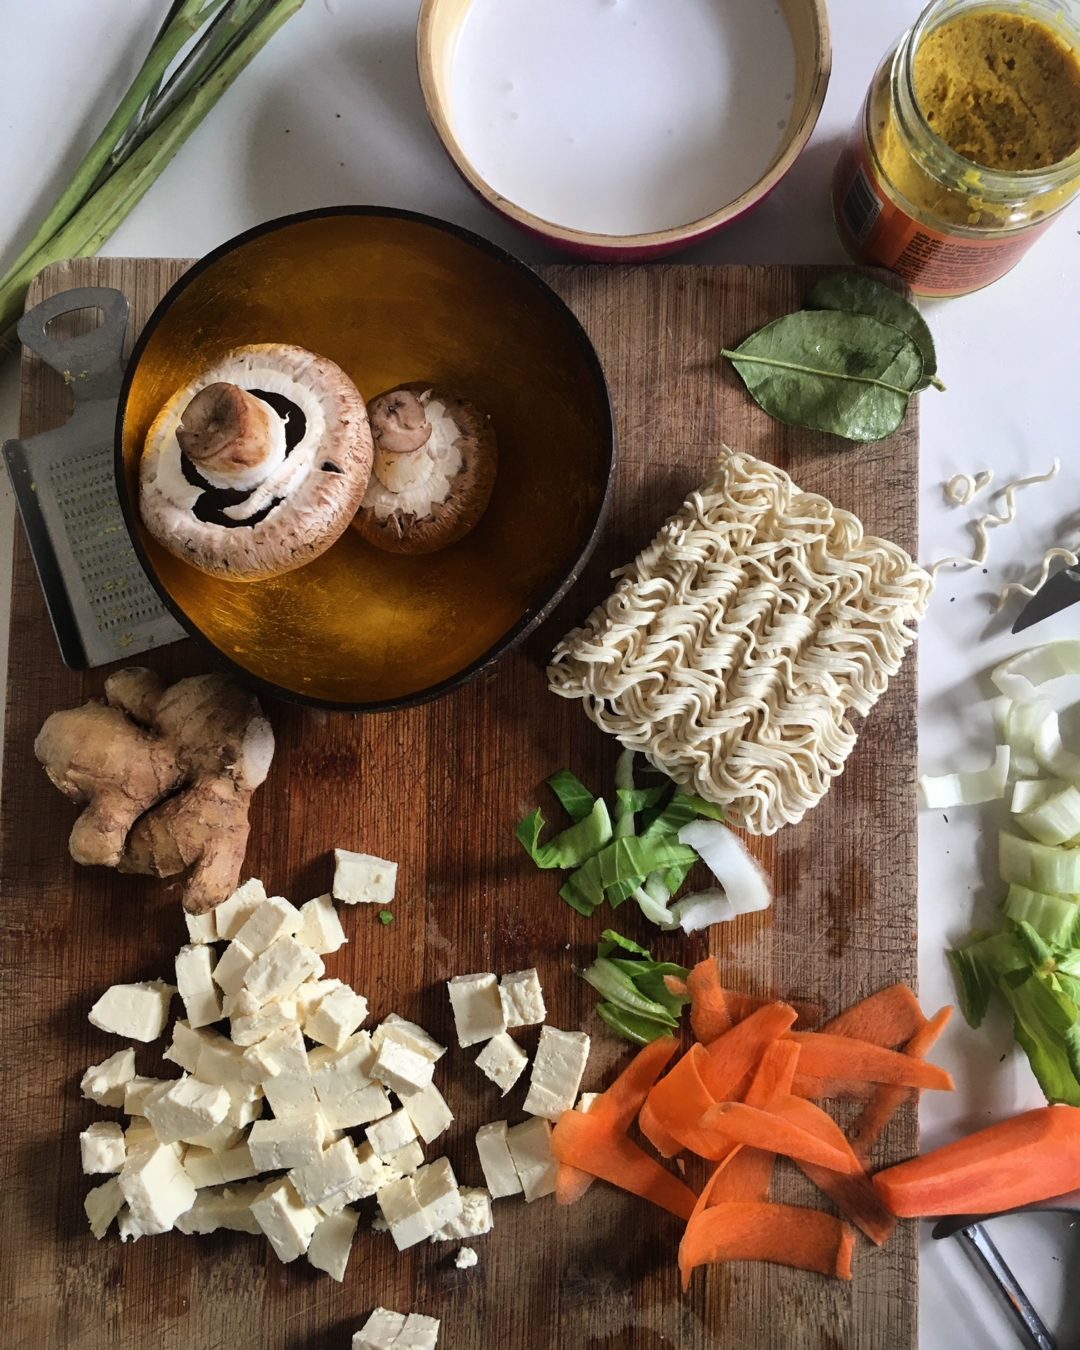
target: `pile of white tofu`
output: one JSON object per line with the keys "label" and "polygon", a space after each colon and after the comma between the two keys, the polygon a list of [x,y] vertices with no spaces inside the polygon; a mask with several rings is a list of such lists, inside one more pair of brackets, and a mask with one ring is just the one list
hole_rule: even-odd
{"label": "pile of white tofu", "polygon": [[402,1314],[378,1306],[367,1320],[362,1328],[353,1335],[351,1345],[353,1350],[436,1350],[440,1324],[438,1320],[417,1313]]}
{"label": "pile of white tofu", "polygon": [[[89,1021],[104,1031],[144,1044],[165,1035],[173,999],[178,993],[185,1014],[174,1021],[164,1057],[182,1071],[174,1078],[142,1077],[131,1045],[88,1069],[81,1082],[83,1095],[101,1106],[122,1108],[128,1120],[95,1122],[79,1135],[84,1172],[107,1178],[91,1190],[84,1203],[92,1231],[100,1240],[115,1221],[123,1241],[172,1230],[201,1235],[224,1229],[265,1235],[282,1262],[305,1256],[312,1265],[342,1281],[358,1224],[357,1202],[374,1196],[379,1212],[373,1227],[389,1231],[398,1248],[476,1238],[492,1230],[492,1198],[521,1194],[529,1202],[555,1190],[556,1163],[551,1150],[551,1122],[575,1103],[589,1051],[588,1036],[542,1026],[520,1125],[498,1120],[480,1128],[475,1142],[487,1187],[460,1187],[448,1159],[424,1155],[455,1119],[433,1076],[446,1051],[425,1029],[392,1013],[369,1032],[367,999],[338,979],[326,978],[323,959],[347,942],[334,901],[389,904],[394,897],[395,864],[338,850],[333,892],[296,907],[252,879],[209,915],[188,918],[189,941],[175,956],[175,985],[159,980],[110,987],[92,1007]],[[493,973],[456,977],[447,984],[460,1045],[484,1044],[475,1062],[505,1096],[529,1062],[509,1032],[543,1022],[547,1012],[536,970],[497,977]],[[387,1345],[433,1346],[438,1323],[378,1310],[397,1328]],[[476,1263],[474,1249],[462,1246],[455,1261],[462,1270]]]}

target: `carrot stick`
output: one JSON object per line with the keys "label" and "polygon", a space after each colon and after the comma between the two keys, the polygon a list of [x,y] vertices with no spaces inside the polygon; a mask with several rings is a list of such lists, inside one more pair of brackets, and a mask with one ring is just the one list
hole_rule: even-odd
{"label": "carrot stick", "polygon": [[[677,1043],[673,1037],[661,1037],[642,1048],[609,1086],[592,1104],[588,1115],[606,1120],[614,1130],[626,1132],[640,1109],[648,1093],[676,1051]],[[556,1190],[557,1203],[565,1205],[573,1203],[585,1194],[595,1178],[591,1174],[561,1163],[557,1171]]]}
{"label": "carrot stick", "polygon": [[[708,1189],[714,1196],[713,1203],[741,1201],[762,1203],[768,1200],[776,1157],[774,1152],[754,1147],[743,1147],[732,1152],[737,1155],[724,1160],[715,1173]],[[766,1047],[745,1097],[746,1105],[766,1109],[774,1100],[788,1096],[799,1053],[797,1045],[787,1040],[776,1040]]]}
{"label": "carrot stick", "polygon": [[708,1044],[730,1030],[734,1020],[729,1009],[727,994],[721,983],[718,964],[714,957],[709,957],[694,966],[687,979],[687,991],[691,997],[690,1021],[693,1032],[699,1043]]}
{"label": "carrot stick", "polygon": [[602,1118],[594,1119],[591,1112],[566,1111],[561,1117],[552,1134],[552,1149],[558,1161],[588,1172],[647,1200],[685,1220],[692,1214],[697,1197],[692,1190]]}
{"label": "carrot stick", "polygon": [[701,1061],[701,1072],[709,1091],[717,1102],[733,1100],[741,1095],[744,1083],[768,1044],[787,1032],[798,1016],[795,1009],[781,1001],[763,1005],[706,1047],[706,1058]]}
{"label": "carrot stick", "polygon": [[874,1083],[822,1077],[797,1072],[793,1080],[792,1094],[815,1101],[832,1100],[847,1100],[868,1101],[875,1097],[879,1089],[879,1085]]}
{"label": "carrot stick", "polygon": [[957,1214],[989,1214],[1040,1201],[1080,1187],[1080,1107],[1057,1105],[1031,1110],[996,1124],[933,1151],[877,1173],[873,1184],[889,1209],[901,1218]]}
{"label": "carrot stick", "polygon": [[883,1203],[867,1173],[843,1175],[807,1162],[797,1162],[799,1168],[837,1207],[845,1217],[859,1228],[871,1241],[880,1246],[886,1242],[896,1227],[896,1220]]}
{"label": "carrot stick", "polygon": [[954,1081],[944,1069],[917,1058],[880,1047],[869,1042],[821,1032],[790,1032],[790,1036],[800,1047],[799,1072],[822,1078],[873,1082],[912,1087],[952,1090]]}
{"label": "carrot stick", "polygon": [[[833,1170],[849,1174],[862,1170],[839,1128],[835,1127],[844,1146],[824,1140],[821,1132],[810,1133],[799,1120],[791,1118],[781,1109],[783,1102],[774,1102],[768,1110],[752,1107],[740,1102],[723,1102],[711,1107],[702,1119],[701,1132],[706,1137],[711,1133],[715,1139],[718,1153],[721,1141],[726,1140],[761,1148],[793,1158],[814,1162]],[[782,1099],[816,1111],[812,1104],[797,1098]]]}
{"label": "carrot stick", "polygon": [[671,1157],[685,1147],[697,1153],[702,1147],[712,1150],[700,1156],[719,1158],[732,1146],[722,1140],[719,1146],[713,1136],[702,1136],[698,1123],[706,1111],[716,1103],[705,1082],[704,1073],[708,1053],[704,1046],[695,1044],[651,1090],[639,1117],[639,1125],[643,1133],[662,1156]]}
{"label": "carrot stick", "polygon": [[927,1021],[918,1000],[909,987],[903,984],[894,984],[853,1005],[821,1027],[822,1033],[848,1036],[890,1049],[905,1045]]}
{"label": "carrot stick", "polygon": [[688,1224],[680,1246],[679,1261],[684,1293],[689,1287],[692,1272],[697,1266],[733,1260],[762,1260],[850,1280],[854,1233],[846,1224],[824,1212],[781,1204],[723,1203],[704,1209]]}
{"label": "carrot stick", "polygon": [[[899,1109],[909,1097],[910,1089],[896,1087],[881,1087],[859,1116],[852,1131],[852,1143],[858,1155],[866,1164],[875,1145]],[[930,1052],[949,1022],[953,1010],[950,1005],[941,1009],[914,1034],[905,1048],[905,1053],[921,1059]]]}

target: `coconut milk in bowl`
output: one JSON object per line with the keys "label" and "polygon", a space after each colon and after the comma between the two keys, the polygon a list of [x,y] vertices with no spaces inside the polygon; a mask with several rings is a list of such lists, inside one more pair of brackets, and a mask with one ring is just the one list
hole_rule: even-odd
{"label": "coconut milk in bowl", "polygon": [[829,66],[827,26],[821,0],[543,0],[424,0],[418,37],[420,75],[431,119],[461,174],[490,204],[517,223],[568,250],[595,257],[641,257],[681,247],[719,229],[761,199],[779,181],[809,136],[823,101]]}

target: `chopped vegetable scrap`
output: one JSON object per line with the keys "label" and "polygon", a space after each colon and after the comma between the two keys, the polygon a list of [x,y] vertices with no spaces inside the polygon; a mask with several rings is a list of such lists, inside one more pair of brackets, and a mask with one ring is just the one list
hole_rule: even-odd
{"label": "chopped vegetable scrap", "polygon": [[[555,1191],[562,1205],[580,1200],[593,1178],[601,1178],[686,1221],[678,1256],[684,1291],[698,1266],[733,1260],[764,1260],[850,1280],[856,1226],[879,1245],[887,1239],[896,1223],[869,1175],[869,1154],[899,1107],[920,1088],[952,1088],[950,1076],[924,1060],[948,1018],[948,1008],[927,1021],[912,991],[900,984],[884,989],[837,1016],[820,1032],[794,1030],[798,1015],[792,1005],[740,996],[722,988],[715,960],[709,958],[682,977],[667,975],[680,998],[683,984],[691,999],[691,1023],[697,1040],[672,1064],[677,1044],[670,1035],[649,1041],[605,1092],[559,1117],[550,1144],[559,1165]],[[800,1076],[826,1085],[834,1081],[859,1083],[871,1097],[849,1138],[823,1107],[794,1093]],[[769,1198],[776,1159],[794,1160],[840,1209],[843,1220],[817,1210],[776,1203]],[[666,1159],[685,1149],[717,1164],[700,1194],[627,1136],[635,1117],[644,1138]]]}
{"label": "chopped vegetable scrap", "polygon": [[1048,1101],[1080,1106],[1080,846],[1080,756],[1063,746],[1057,712],[1040,695],[1042,686],[1062,677],[1080,674],[1080,641],[1056,642],[1021,653],[998,667],[991,678],[1003,696],[995,713],[1002,742],[996,749],[994,769],[922,780],[925,800],[937,807],[983,802],[1007,794],[1011,774],[1011,824],[999,836],[999,873],[1006,892],[1001,904],[1006,926],[998,933],[977,933],[971,944],[949,952],[964,1017],[974,1027],[979,1027],[995,994],[1003,999],[1012,1013],[1015,1034]]}
{"label": "chopped vegetable scrap", "polygon": [[649,951],[611,929],[602,932],[595,962],[581,972],[583,978],[604,997],[596,1011],[613,1031],[642,1046],[660,1037],[672,1037],[677,1031],[682,1009],[689,1000],[688,994],[672,992],[667,980],[685,981],[689,974],[687,969],[676,964],[654,961]]}
{"label": "chopped vegetable scrap", "polygon": [[[722,824],[722,809],[665,781],[646,788],[634,787],[633,750],[621,753],[615,771],[615,804],[613,812],[568,770],[559,771],[546,781],[574,823],[546,843],[539,842],[547,821],[539,807],[521,821],[515,835],[538,867],[572,872],[558,894],[584,917],[590,917],[605,899],[615,908],[632,898],[648,919],[666,930],[681,926],[688,932],[768,905],[772,897],[768,880],[733,833]],[[669,909],[669,903],[699,859],[710,865],[723,889],[690,896]]]}

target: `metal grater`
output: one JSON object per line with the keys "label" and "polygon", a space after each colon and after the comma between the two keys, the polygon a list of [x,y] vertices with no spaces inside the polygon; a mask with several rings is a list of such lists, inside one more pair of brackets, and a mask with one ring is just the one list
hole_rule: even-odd
{"label": "metal grater", "polygon": [[[120,508],[114,477],[114,430],[123,371],[122,354],[128,315],[127,297],[113,288],[86,287],[67,290],[43,301],[20,319],[17,331],[22,343],[61,375],[74,392],[75,406],[70,420],[61,427],[25,440],[8,440],[2,449],[63,660],[75,670],[99,666],[171,643],[186,635],[178,623],[166,612],[136,556]],[[56,339],[46,333],[47,325],[66,314],[91,307],[102,312],[103,323],[79,337]]]}

